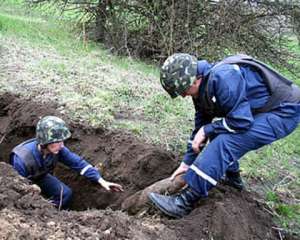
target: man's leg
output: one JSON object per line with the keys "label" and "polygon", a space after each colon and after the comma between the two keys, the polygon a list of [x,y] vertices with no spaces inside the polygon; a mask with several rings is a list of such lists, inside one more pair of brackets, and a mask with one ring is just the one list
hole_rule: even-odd
{"label": "man's leg", "polygon": [[58,179],[50,174],[47,174],[46,176],[36,182],[35,182],[41,189],[43,194],[53,202],[57,208],[63,209],[67,209],[71,199],[72,195],[72,190],[66,185]]}
{"label": "man's leg", "polygon": [[232,172],[238,172],[239,170],[239,162],[238,161],[234,161],[234,162],[231,163],[233,164],[229,164],[227,170],[227,171]]}
{"label": "man's leg", "polygon": [[189,213],[191,206],[197,200],[202,197],[206,197],[210,189],[214,187],[224,174],[230,165],[234,165],[237,166],[235,162],[248,152],[259,148],[291,133],[297,126],[296,119],[299,117],[291,118],[281,118],[271,113],[264,113],[256,116],[253,125],[247,132],[235,134],[221,134],[214,138],[197,158],[193,164],[191,165],[184,178],[189,187],[193,194],[186,195],[185,192],[176,197],[170,196],[165,197],[151,192],[149,196],[152,202],[167,215],[181,217]]}
{"label": "man's leg", "polygon": [[239,163],[238,161],[234,161],[232,165],[229,165],[226,171],[225,176],[224,183],[235,188],[240,191],[244,189],[244,184],[240,175],[239,167]]}
{"label": "man's leg", "polygon": [[210,189],[215,186],[228,169],[233,169],[232,166],[234,167],[238,166],[236,163],[243,155],[252,150],[254,150],[271,143],[276,140],[284,137],[291,133],[297,126],[297,117],[293,118],[282,118],[272,113],[264,113],[256,115],[253,124],[249,130],[243,133],[234,134],[221,134],[212,141],[197,158],[190,168],[185,176],[185,180],[188,184],[191,187],[202,196],[207,196]]}

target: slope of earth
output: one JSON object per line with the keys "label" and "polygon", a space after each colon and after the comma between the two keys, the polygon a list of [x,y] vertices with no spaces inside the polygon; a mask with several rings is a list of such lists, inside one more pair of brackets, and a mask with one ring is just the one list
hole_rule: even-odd
{"label": "slope of earth", "polygon": [[145,220],[137,220],[120,211],[102,210],[91,210],[82,212],[70,211],[63,211],[59,212],[49,203],[40,196],[36,188],[28,184],[28,181],[18,176],[16,172],[8,164],[0,163],[0,197],[1,201],[0,206],[0,239],[160,239],[167,239],[170,237],[176,239],[175,232],[168,229],[160,223],[156,223]]}
{"label": "slope of earth", "polygon": [[[200,202],[198,207],[188,216],[180,220],[173,220],[161,215],[150,206],[146,206],[146,214],[129,216],[126,212],[120,210],[120,205],[127,197],[159,180],[168,177],[176,167],[177,159],[169,152],[159,147],[148,144],[125,132],[119,131],[111,131],[101,128],[92,128],[84,124],[72,121],[58,111],[59,107],[56,103],[42,103],[5,93],[0,96],[0,164],[0,239],[7,239],[173,239],[210,239],[235,240],[264,239],[268,240],[279,239],[293,239],[278,234],[266,206],[256,200],[256,196],[246,191],[241,193],[225,186],[220,185],[212,193],[209,198]],[[106,192],[97,185],[89,182],[64,166],[57,166],[56,176],[73,188],[74,194],[73,204],[70,211],[58,211],[40,195],[39,189],[20,176],[7,164],[12,147],[26,139],[34,137],[35,125],[39,118],[50,114],[59,116],[66,120],[71,129],[72,138],[65,144],[71,149],[85,158],[100,169],[106,179],[123,184],[126,192],[119,194]]]}

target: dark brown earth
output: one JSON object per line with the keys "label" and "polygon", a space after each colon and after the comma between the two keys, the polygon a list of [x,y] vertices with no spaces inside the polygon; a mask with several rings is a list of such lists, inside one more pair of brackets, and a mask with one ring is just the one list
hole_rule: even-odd
{"label": "dark brown earth", "polygon": [[[208,199],[200,201],[199,206],[188,216],[180,220],[173,220],[163,216],[151,206],[146,206],[143,215],[129,215],[124,211],[120,211],[122,202],[133,194],[162,179],[168,177],[177,165],[178,159],[172,154],[159,147],[148,144],[127,133],[118,131],[110,131],[100,128],[91,128],[85,124],[72,121],[58,112],[58,106],[53,103],[41,103],[6,93],[0,96],[0,162],[0,216],[0,239],[175,239],[254,240],[294,239],[281,233],[281,238],[265,205],[256,200],[257,196],[246,191],[242,193],[228,187],[220,185],[211,193]],[[125,193],[107,193],[99,185],[91,183],[71,170],[59,165],[55,174],[73,189],[74,195],[71,211],[58,211],[40,195],[39,190],[17,174],[7,163],[11,149],[19,143],[34,136],[35,126],[39,118],[46,115],[58,115],[68,122],[72,132],[72,138],[65,144],[71,149],[99,168],[106,179],[112,181],[120,183],[125,187]]]}

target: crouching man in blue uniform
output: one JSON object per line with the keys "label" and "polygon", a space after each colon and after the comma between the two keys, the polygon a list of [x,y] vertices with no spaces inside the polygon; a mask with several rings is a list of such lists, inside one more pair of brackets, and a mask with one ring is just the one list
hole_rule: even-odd
{"label": "crouching man in blue uniform", "polygon": [[[288,135],[296,128],[300,121],[300,89],[290,81],[265,64],[245,55],[239,55],[231,56],[215,64],[211,64],[204,60],[200,61],[188,54],[178,54],[171,55],[161,67],[161,74],[160,78],[163,88],[174,98],[180,95],[181,97],[191,96],[195,107],[195,128],[188,142],[187,149],[182,162],[172,175],[171,179],[182,173],[187,186],[180,194],[173,196],[166,196],[150,192],[149,197],[156,207],[169,216],[179,218],[189,214],[196,202],[200,199],[208,196],[208,192],[225,176],[225,181],[230,185],[240,190],[244,187],[239,172],[239,159],[247,152],[256,149]],[[212,121],[214,117],[218,117],[217,121]]]}
{"label": "crouching man in blue uniform", "polygon": [[63,120],[54,116],[46,116],[37,123],[36,130],[36,138],[28,140],[16,146],[12,151],[10,158],[11,163],[20,175],[29,179],[40,187],[43,195],[45,195],[58,209],[67,209],[69,205],[72,195],[72,190],[66,185],[54,176],[52,174],[57,162],[62,162],[62,163],[86,177],[93,182],[97,182],[108,191],[123,191],[122,186],[121,185],[104,180],[99,171],[86,161],[74,153],[64,146],[64,141],[70,137],[71,133]]}

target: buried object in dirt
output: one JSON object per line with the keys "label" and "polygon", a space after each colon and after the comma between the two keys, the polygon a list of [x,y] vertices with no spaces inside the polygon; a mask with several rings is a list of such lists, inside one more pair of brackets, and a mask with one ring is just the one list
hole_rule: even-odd
{"label": "buried object in dirt", "polygon": [[176,193],[177,192],[185,186],[185,182],[182,178],[183,175],[177,175],[173,181],[169,177],[161,180],[151,185],[140,191],[139,191],[125,199],[122,204],[122,209],[125,210],[131,214],[136,214],[144,209],[149,201],[150,200],[148,196],[152,192],[160,193],[164,193],[168,192],[170,194]]}

